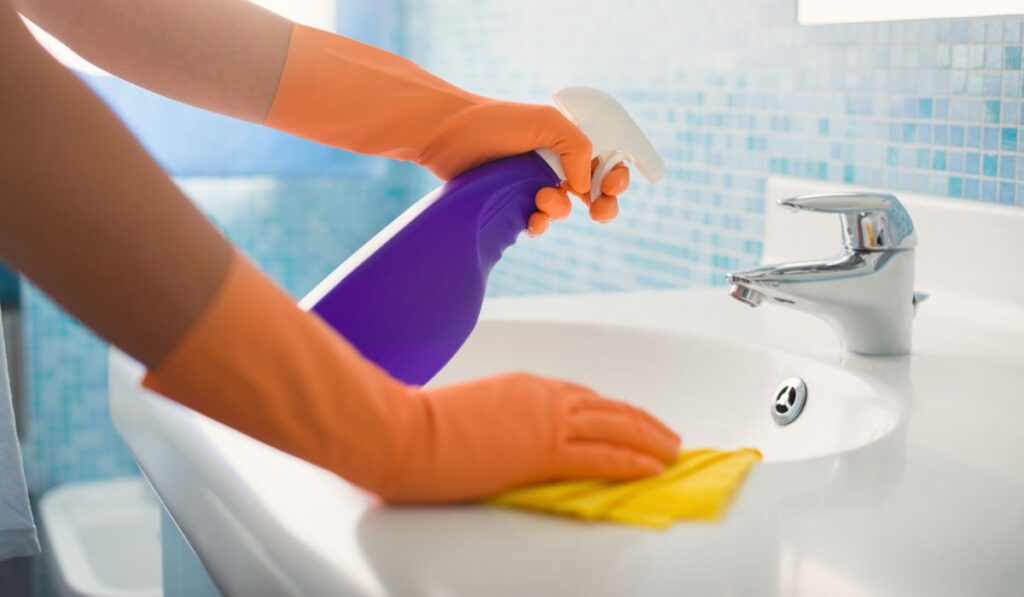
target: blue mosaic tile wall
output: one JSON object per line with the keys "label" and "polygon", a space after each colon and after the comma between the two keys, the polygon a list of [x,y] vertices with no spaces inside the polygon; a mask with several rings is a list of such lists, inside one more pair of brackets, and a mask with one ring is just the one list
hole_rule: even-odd
{"label": "blue mosaic tile wall", "polygon": [[[182,187],[240,248],[295,297],[300,297],[402,210],[407,202],[400,171],[389,178],[366,178],[358,179],[196,178],[179,180]],[[25,284],[22,297],[25,326],[25,362],[29,420],[23,454],[30,488],[34,495],[61,483],[135,473],[136,467],[110,421],[107,396],[106,345],[64,313],[37,289]]]}
{"label": "blue mosaic tile wall", "polygon": [[602,88],[620,98],[650,136],[668,163],[669,174],[657,187],[636,183],[621,203],[620,219],[606,226],[593,225],[579,212],[538,240],[521,241],[496,268],[489,291],[496,295],[722,284],[725,272],[757,264],[762,252],[764,188],[768,175],[779,174],[1024,206],[1021,17],[1009,17],[825,26],[796,25],[796,0],[475,0],[419,0],[406,3],[406,42],[412,57],[441,76],[482,94],[538,102],[563,85],[585,84]]}

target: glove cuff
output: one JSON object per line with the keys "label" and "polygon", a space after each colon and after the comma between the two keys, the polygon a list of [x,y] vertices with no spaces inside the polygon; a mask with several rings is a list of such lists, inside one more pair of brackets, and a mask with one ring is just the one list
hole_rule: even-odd
{"label": "glove cuff", "polygon": [[213,301],[164,361],[146,374],[142,385],[269,445],[330,470],[371,491],[381,487],[397,451],[399,440],[416,412],[405,386],[365,359],[317,316],[301,310],[294,301],[240,254],[235,253],[226,278]]}
{"label": "glove cuff", "polygon": [[282,131],[345,150],[415,162],[421,152],[435,139],[448,119],[484,99],[459,89],[400,56],[341,36],[301,25],[295,25],[276,94],[263,124]]}

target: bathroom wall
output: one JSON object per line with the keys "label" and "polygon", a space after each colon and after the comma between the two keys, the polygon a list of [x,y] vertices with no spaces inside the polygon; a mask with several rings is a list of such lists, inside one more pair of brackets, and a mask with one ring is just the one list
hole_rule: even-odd
{"label": "bathroom wall", "polygon": [[418,0],[406,2],[406,42],[412,57],[446,78],[485,95],[540,102],[560,86],[583,84],[600,87],[618,96],[650,135],[669,165],[667,178],[655,187],[637,183],[621,202],[621,218],[605,227],[591,224],[580,210],[541,239],[524,241],[511,250],[492,276],[491,294],[512,294],[675,287],[724,283],[725,272],[757,264],[762,251],[764,185],[769,174],[781,174],[980,201],[1024,206],[1024,158],[1022,140],[1021,17],[1011,17],[807,27],[795,24],[796,0],[476,0]]}

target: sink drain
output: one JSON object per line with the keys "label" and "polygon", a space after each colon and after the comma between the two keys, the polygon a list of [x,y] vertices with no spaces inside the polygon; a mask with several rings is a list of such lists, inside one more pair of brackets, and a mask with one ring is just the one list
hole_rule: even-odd
{"label": "sink drain", "polygon": [[806,403],[807,395],[807,387],[805,381],[798,377],[793,377],[784,381],[774,393],[771,408],[771,414],[776,424],[783,426],[790,424],[799,417]]}

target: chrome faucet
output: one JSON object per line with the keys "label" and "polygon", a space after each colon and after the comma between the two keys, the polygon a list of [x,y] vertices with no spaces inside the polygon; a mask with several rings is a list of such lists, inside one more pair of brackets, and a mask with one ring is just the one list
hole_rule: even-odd
{"label": "chrome faucet", "polygon": [[914,292],[914,258],[917,241],[912,221],[907,211],[895,196],[876,193],[841,193],[803,196],[779,201],[780,206],[796,211],[807,211],[839,214],[842,222],[844,251],[833,260],[771,265],[747,271],[728,274],[732,297],[752,307],[757,307],[765,300],[814,314],[827,321],[837,333],[844,350],[867,355],[896,355],[909,353],[911,345],[911,323],[919,302],[927,298],[926,294]]}

